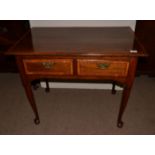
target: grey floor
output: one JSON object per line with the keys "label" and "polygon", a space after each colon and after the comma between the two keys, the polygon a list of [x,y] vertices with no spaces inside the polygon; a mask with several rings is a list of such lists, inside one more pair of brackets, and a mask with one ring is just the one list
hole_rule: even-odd
{"label": "grey floor", "polygon": [[90,135],[95,134],[95,135],[130,134],[155,134],[155,78],[149,78],[146,76],[141,76],[136,78],[128,104],[128,106],[126,110],[123,118],[125,123],[122,129],[117,128],[116,125],[117,116],[121,97],[121,91],[118,91],[116,95],[111,95],[111,92],[108,90],[93,90],[71,89],[51,89],[50,93],[45,93],[44,89],[40,88],[36,91],[34,91],[34,94],[38,108],[41,120],[41,124],[36,126],[33,122],[34,115],[30,107],[27,99],[25,95],[24,90],[21,84],[20,79],[18,74],[0,74],[0,135],[7,134],[47,134],[58,135],[62,134],[67,135],[75,134]]}

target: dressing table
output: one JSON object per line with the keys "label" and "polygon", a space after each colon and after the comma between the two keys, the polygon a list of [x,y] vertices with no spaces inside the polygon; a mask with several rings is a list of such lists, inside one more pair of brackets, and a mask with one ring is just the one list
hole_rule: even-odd
{"label": "dressing table", "polygon": [[32,108],[34,112],[35,116],[34,122],[39,125],[40,120],[31,85],[31,81],[39,79],[45,80],[46,79],[65,81],[75,81],[98,82],[113,82],[113,93],[115,92],[114,88],[116,83],[117,84],[123,87],[122,97],[118,114],[117,125],[120,129],[123,125],[122,117],[126,107],[132,87],[134,81],[137,63],[139,57],[147,56],[142,46],[138,41],[135,36],[133,31],[128,27],[56,27],[52,28],[33,28],[27,32],[8,50],[7,55],[14,55],[19,69],[21,80],[25,90],[27,97]]}

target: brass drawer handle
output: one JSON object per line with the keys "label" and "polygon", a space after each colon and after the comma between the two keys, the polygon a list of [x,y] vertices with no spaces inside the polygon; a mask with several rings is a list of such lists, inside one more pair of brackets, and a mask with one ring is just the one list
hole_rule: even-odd
{"label": "brass drawer handle", "polygon": [[53,62],[42,62],[42,65],[45,67],[43,68],[50,69],[56,64]]}
{"label": "brass drawer handle", "polygon": [[99,63],[101,64],[97,64],[97,66],[98,68],[103,70],[108,68],[110,65],[111,64],[103,63]]}

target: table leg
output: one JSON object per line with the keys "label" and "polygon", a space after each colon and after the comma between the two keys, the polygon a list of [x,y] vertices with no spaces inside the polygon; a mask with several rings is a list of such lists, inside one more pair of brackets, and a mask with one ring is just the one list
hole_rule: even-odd
{"label": "table leg", "polygon": [[121,101],[119,113],[117,121],[117,127],[121,128],[123,127],[123,123],[122,118],[124,112],[127,105],[131,90],[132,86],[134,81],[136,68],[137,64],[137,58],[132,58],[130,61],[130,65],[129,67],[128,74],[124,88],[122,96],[122,100]]}
{"label": "table leg", "polygon": [[40,86],[40,80],[33,80],[35,81],[31,81],[33,82],[31,83],[33,87],[34,90],[37,90]]}
{"label": "table leg", "polygon": [[37,108],[35,102],[32,90],[31,83],[32,82],[27,81],[26,83],[26,80],[23,80],[25,91],[30,104],[35,115],[34,123],[37,124],[41,123],[40,122],[40,121]]}
{"label": "table leg", "polygon": [[32,83],[32,81],[28,79],[26,74],[25,73],[23,62],[22,58],[20,56],[16,56],[16,60],[20,74],[21,79],[23,86],[25,90],[25,92],[29,101],[30,104],[35,115],[34,123],[37,124],[41,123],[40,122],[39,116],[37,108],[33,94],[32,89],[31,81]]}
{"label": "table leg", "polygon": [[127,104],[129,97],[131,89],[132,88],[125,87],[123,91],[122,98],[121,102],[120,107],[118,118],[117,123],[117,127],[122,128],[124,123],[123,124],[122,117],[124,112],[127,105]]}
{"label": "table leg", "polygon": [[116,83],[114,81],[112,84],[112,94],[116,94],[116,88],[115,90]]}
{"label": "table leg", "polygon": [[46,93],[50,92],[49,82],[47,78],[45,81],[46,85],[45,91]]}

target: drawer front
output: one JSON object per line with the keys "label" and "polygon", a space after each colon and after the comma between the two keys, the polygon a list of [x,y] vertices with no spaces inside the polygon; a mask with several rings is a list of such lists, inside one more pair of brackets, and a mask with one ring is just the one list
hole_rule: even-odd
{"label": "drawer front", "polygon": [[78,59],[77,62],[78,69],[77,71],[79,76],[110,76],[123,77],[127,76],[129,64],[129,61],[123,60],[122,61],[118,60],[98,60],[94,59],[90,60],[82,59]]}
{"label": "drawer front", "polygon": [[73,73],[73,66],[72,59],[25,59],[27,60],[23,60],[24,65],[26,73],[29,74],[38,74],[59,75],[72,75]]}

